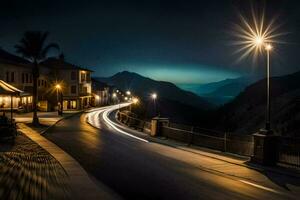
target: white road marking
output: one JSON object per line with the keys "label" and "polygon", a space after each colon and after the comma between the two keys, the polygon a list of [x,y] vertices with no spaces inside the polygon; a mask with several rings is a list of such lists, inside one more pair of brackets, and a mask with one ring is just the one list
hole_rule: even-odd
{"label": "white road marking", "polygon": [[275,193],[280,194],[281,192],[275,190],[271,188],[270,188],[260,185],[244,180],[239,180],[239,181],[252,186],[258,188],[268,191]]}

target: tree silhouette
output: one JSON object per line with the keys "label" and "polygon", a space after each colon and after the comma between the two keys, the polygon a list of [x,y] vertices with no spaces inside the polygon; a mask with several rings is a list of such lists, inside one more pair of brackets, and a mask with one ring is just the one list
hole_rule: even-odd
{"label": "tree silhouette", "polygon": [[39,72],[39,63],[40,63],[46,59],[49,52],[52,48],[57,49],[58,51],[59,47],[58,45],[54,43],[46,44],[46,41],[48,36],[48,32],[34,31],[28,31],[24,33],[23,37],[15,47],[17,53],[20,54],[26,59],[32,63],[33,88],[33,118],[32,122],[35,126],[39,124],[39,120],[37,114],[38,91],[38,86],[37,84],[40,73]]}

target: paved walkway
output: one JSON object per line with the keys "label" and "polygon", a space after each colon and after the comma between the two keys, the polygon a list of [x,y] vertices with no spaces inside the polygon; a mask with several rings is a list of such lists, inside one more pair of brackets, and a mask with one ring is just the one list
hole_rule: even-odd
{"label": "paved walkway", "polygon": [[18,125],[24,134],[34,141],[44,149],[50,153],[62,166],[65,170],[69,177],[69,183],[71,192],[71,199],[87,199],[91,200],[96,199],[94,200],[105,199],[117,199],[114,195],[113,196],[107,187],[101,184],[93,181],[86,172],[75,159],[74,159],[68,154],[61,149],[59,147],[42,136],[39,133],[23,123],[21,123]]}

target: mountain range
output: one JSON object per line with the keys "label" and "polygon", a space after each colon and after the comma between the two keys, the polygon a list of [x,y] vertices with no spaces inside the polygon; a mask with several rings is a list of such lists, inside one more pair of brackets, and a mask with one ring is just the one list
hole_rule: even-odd
{"label": "mountain range", "polygon": [[253,83],[257,81],[260,77],[252,76],[249,76],[245,77],[241,77],[233,79],[226,79],[221,81],[204,84],[187,84],[179,85],[180,88],[193,92],[198,95],[201,96],[208,101],[218,106],[226,103],[232,100],[233,99],[248,86]]}
{"label": "mountain range", "polygon": [[146,99],[149,98],[152,93],[157,93],[159,99],[168,100],[174,101],[201,109],[205,110],[210,109],[214,106],[199,96],[191,92],[183,90],[178,87],[174,84],[169,82],[162,81],[158,81],[145,77],[133,72],[124,71],[116,74],[110,77],[100,77],[94,78],[98,80],[114,86],[124,91],[131,90],[133,94]]}

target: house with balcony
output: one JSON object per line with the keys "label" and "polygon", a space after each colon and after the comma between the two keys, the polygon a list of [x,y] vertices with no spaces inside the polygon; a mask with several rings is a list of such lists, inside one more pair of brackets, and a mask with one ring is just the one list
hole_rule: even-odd
{"label": "house with balcony", "polygon": [[50,69],[51,69],[51,73],[50,80],[53,86],[56,85],[60,85],[60,90],[55,92],[60,94],[58,98],[62,98],[63,108],[65,110],[71,110],[82,109],[87,108],[91,106],[92,92],[91,77],[91,73],[94,71],[66,62],[63,57],[64,56],[60,56],[60,58],[50,58],[43,62],[42,65]]}

